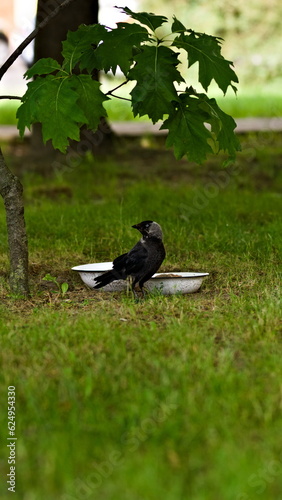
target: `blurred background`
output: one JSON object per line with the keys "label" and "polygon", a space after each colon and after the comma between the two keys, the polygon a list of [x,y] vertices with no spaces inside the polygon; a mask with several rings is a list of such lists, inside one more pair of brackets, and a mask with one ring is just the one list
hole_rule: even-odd
{"label": "blurred background", "polygon": [[[224,100],[216,87],[211,87],[209,93],[220,100],[219,104],[234,117],[255,116],[282,116],[281,93],[282,55],[281,21],[282,7],[280,0],[250,0],[246,2],[242,0],[216,0],[209,2],[202,0],[172,0],[168,2],[161,0],[152,1],[144,0],[129,0],[124,3],[134,11],[146,10],[172,18],[173,14],[179,18],[186,27],[198,31],[218,36],[224,39],[222,51],[224,57],[234,62],[235,70],[239,77],[238,98],[230,92]],[[5,59],[34,28],[38,0],[12,0],[8,2],[1,2],[0,9],[0,65]],[[1,94],[12,93],[20,95],[26,90],[23,75],[26,65],[33,62],[33,45],[31,44],[3,78],[0,90]],[[114,8],[116,1],[107,0],[99,2],[99,22],[113,28],[116,22],[126,21],[127,17]],[[109,103],[109,112],[113,119],[131,119],[128,103]],[[195,64],[189,71],[189,82],[194,85],[197,68]],[[110,85],[109,76],[105,80],[102,75],[102,82]],[[58,2],[49,2],[52,9]]]}

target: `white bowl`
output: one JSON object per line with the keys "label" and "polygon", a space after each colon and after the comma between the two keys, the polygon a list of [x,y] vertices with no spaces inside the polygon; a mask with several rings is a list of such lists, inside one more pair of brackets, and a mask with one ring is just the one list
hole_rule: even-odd
{"label": "white bowl", "polygon": [[[165,273],[155,273],[152,278],[146,282],[144,286],[147,290],[152,291],[156,289],[160,290],[162,294],[169,295],[179,293],[183,294],[196,292],[200,287],[205,277],[209,275],[209,273],[177,272]],[[102,262],[77,266],[72,268],[72,270],[79,272],[81,278],[88,287],[93,288],[95,284],[94,282],[95,278],[104,272],[112,269],[113,262]],[[111,283],[97,290],[98,291],[121,291],[126,290],[127,284],[125,280],[116,280]]]}

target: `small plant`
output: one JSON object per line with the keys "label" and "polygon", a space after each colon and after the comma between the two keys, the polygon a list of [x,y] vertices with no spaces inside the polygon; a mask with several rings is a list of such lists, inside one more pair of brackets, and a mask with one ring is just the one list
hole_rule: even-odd
{"label": "small plant", "polygon": [[[69,31],[62,50],[63,61],[62,65],[50,57],[38,60],[25,74],[26,78],[31,80],[17,113],[19,133],[23,136],[26,127],[30,128],[33,123],[41,122],[44,143],[50,138],[54,147],[65,153],[70,140],[79,140],[81,126],[85,125],[95,132],[99,125],[101,117],[108,116],[102,103],[113,98],[127,99],[131,104],[134,117],[147,115],[153,123],[160,122],[160,128],[168,130],[166,145],[173,148],[175,156],[178,160],[185,155],[192,161],[202,163],[210,153],[225,151],[232,159],[240,148],[238,140],[234,133],[236,124],[232,117],[223,112],[214,98],[208,98],[207,91],[213,79],[224,94],[229,87],[236,92],[237,76],[233,69],[233,63],[225,59],[221,53],[222,38],[196,32],[186,27],[174,17],[171,25],[166,17],[144,12],[136,13],[125,7],[120,9],[136,22],[118,23],[117,28],[111,29],[100,24],[90,25],[82,25],[75,31]],[[94,80],[92,75],[94,70],[116,73],[118,66],[125,77],[122,83],[106,93],[102,92],[100,83]],[[195,90],[186,79],[187,70],[198,62],[198,80],[204,92]],[[135,81],[135,86],[127,98],[117,95],[118,88]],[[169,24],[169,35],[162,36],[159,27]],[[185,55],[186,63],[180,63],[179,55],[182,51]]]}
{"label": "small plant", "polygon": [[69,286],[67,282],[64,282],[60,284],[57,279],[57,278],[48,273],[44,276],[43,280],[47,281],[52,282],[56,285],[60,294],[63,299],[68,290]]}

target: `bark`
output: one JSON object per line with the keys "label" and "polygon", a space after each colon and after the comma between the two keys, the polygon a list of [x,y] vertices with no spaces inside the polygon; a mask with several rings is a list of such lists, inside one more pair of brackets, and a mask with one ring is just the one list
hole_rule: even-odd
{"label": "bark", "polygon": [[[80,24],[93,24],[98,23],[98,0],[81,0],[78,2],[76,1],[70,4],[67,9],[61,10],[53,21],[43,28],[38,34],[35,40],[34,62],[41,58],[47,57],[51,57],[55,59],[60,63],[62,62],[61,49],[62,51],[62,41],[66,39],[67,32],[76,30]],[[63,3],[63,0],[55,0],[47,2],[44,0],[38,0],[37,16],[36,23],[38,25],[46,18],[54,8]]]}
{"label": "bark", "polygon": [[[98,0],[82,0],[71,4],[57,15],[55,19],[40,31],[35,39],[34,62],[42,58],[51,57],[61,63],[63,59],[61,54],[62,48],[62,41],[66,39],[67,32],[76,30],[82,24],[94,24],[98,23],[98,16],[99,4]],[[104,118],[98,130],[95,134],[84,126],[81,130],[80,142],[71,141],[70,150],[75,153],[78,151],[90,151],[95,154],[99,153],[104,154],[113,152],[115,143],[114,140],[115,136],[108,125],[106,134],[104,131]],[[37,123],[32,126],[31,146],[33,153],[37,156],[44,157],[48,162],[58,156],[54,150],[51,141],[48,141],[45,146],[42,139],[41,124]],[[37,25],[41,23],[45,16],[48,16],[50,11],[54,8],[53,4],[59,5],[64,0],[50,0],[50,3],[45,0],[38,0],[37,17],[36,21]],[[95,69],[92,76],[95,80],[99,80],[99,72]]]}
{"label": "bark", "polygon": [[[62,48],[62,41],[66,39],[67,32],[76,30],[80,24],[93,24],[98,23],[98,0],[80,0],[69,5],[67,9],[62,10],[51,23],[47,24],[36,36],[34,50],[34,62],[42,58],[50,57],[56,60],[61,64],[63,59],[61,54]],[[31,143],[32,151],[35,156],[43,156],[47,162],[55,158],[57,154],[54,150],[50,140],[44,145],[42,137],[42,127],[40,123],[36,123],[32,127]],[[41,24],[54,8],[63,3],[63,0],[51,0],[47,2],[44,0],[38,0],[36,23],[37,26]],[[93,76],[97,80],[97,74]]]}
{"label": "bark", "polygon": [[[34,55],[34,62],[42,58],[50,57],[56,60],[61,64],[63,59],[61,54],[62,48],[62,41],[66,39],[68,30],[73,31],[77,29],[80,24],[91,24],[98,23],[98,0],[81,0],[68,6],[68,8],[57,15],[53,21],[40,31],[35,40]],[[56,158],[56,153],[53,148],[51,141],[47,141],[46,146],[43,142],[41,128],[41,124],[37,123],[32,126],[31,145],[33,153],[37,156],[42,156],[47,160]],[[44,18],[49,15],[49,11],[53,9],[55,4],[60,4],[64,0],[56,0],[49,2],[45,0],[38,0],[36,24],[40,24]],[[97,80],[97,74],[93,77]]]}
{"label": "bark", "polygon": [[28,297],[30,295],[28,279],[28,249],[27,238],[24,215],[23,192],[23,188],[21,183],[17,177],[10,171],[6,163],[0,147],[0,193],[4,201],[6,213],[6,218],[8,238],[10,265],[10,282],[11,292],[18,296]]}

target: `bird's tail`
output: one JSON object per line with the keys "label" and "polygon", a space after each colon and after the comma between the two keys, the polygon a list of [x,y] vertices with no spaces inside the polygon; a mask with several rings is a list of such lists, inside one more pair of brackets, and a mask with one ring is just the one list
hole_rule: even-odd
{"label": "bird's tail", "polygon": [[94,282],[95,284],[93,287],[93,288],[98,289],[103,287],[115,280],[122,279],[122,278],[118,272],[115,270],[113,269],[95,278]]}

